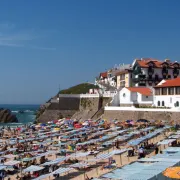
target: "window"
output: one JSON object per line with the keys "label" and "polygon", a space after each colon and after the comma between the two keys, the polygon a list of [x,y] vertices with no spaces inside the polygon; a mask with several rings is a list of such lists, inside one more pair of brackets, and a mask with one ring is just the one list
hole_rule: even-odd
{"label": "window", "polygon": [[158,101],[158,106],[160,106],[160,101]]}
{"label": "window", "polygon": [[127,94],[123,93],[123,97],[126,97],[126,95]]}
{"label": "window", "polygon": [[155,95],[160,95],[160,88],[156,88],[155,91]]}
{"label": "window", "polygon": [[174,95],[174,89],[175,88],[171,87],[169,88],[168,89],[168,94],[170,95]]}
{"label": "window", "polygon": [[162,95],[167,95],[167,88],[162,88]]}
{"label": "window", "polygon": [[176,95],[179,95],[180,93],[180,87],[176,87]]}
{"label": "window", "polygon": [[162,106],[165,106],[165,104],[163,100],[162,102]]}
{"label": "window", "polygon": [[176,107],[179,107],[179,101],[176,102]]}
{"label": "window", "polygon": [[125,80],[125,74],[121,74],[120,76],[120,80]]}
{"label": "window", "polygon": [[120,83],[120,87],[125,87],[125,81],[121,81]]}
{"label": "window", "polygon": [[148,98],[148,96],[145,97]]}

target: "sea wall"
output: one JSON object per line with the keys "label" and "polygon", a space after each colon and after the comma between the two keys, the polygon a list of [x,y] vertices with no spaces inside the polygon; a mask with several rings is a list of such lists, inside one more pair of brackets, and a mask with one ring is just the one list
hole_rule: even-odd
{"label": "sea wall", "polygon": [[178,109],[174,110],[168,109],[152,109],[142,108],[124,107],[105,107],[104,113],[103,117],[109,119],[117,119],[121,121],[130,120],[146,119],[151,120],[164,120],[170,122],[174,121],[175,122],[180,122],[180,112]]}
{"label": "sea wall", "polygon": [[59,95],[59,97],[55,99],[52,99],[48,106],[44,108],[40,114],[37,119],[40,122],[45,122],[50,121],[55,119],[66,118],[71,118],[80,120],[81,119],[90,119],[96,114],[96,117],[100,116],[103,113],[97,113],[100,109],[101,109],[111,100],[112,100],[111,96],[100,97],[99,95],[95,94],[74,95],[69,95],[65,94],[67,95]]}

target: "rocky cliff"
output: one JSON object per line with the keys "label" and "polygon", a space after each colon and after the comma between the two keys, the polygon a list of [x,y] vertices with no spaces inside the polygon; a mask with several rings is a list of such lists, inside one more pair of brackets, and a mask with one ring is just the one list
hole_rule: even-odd
{"label": "rocky cliff", "polygon": [[11,123],[18,122],[18,120],[16,116],[12,114],[10,110],[6,109],[0,109],[0,123]]}

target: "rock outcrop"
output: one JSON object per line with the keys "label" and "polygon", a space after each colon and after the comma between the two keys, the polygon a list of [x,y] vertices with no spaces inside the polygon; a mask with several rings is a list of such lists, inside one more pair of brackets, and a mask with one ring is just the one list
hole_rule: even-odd
{"label": "rock outcrop", "polygon": [[18,122],[18,120],[16,116],[12,114],[10,110],[8,109],[0,109],[0,123],[11,123]]}

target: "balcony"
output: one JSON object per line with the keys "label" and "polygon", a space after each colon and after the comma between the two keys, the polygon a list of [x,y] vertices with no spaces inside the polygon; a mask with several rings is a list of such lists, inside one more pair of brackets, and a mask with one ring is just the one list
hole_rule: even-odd
{"label": "balcony", "polygon": [[140,74],[131,80],[133,80],[133,82],[138,82],[142,80],[145,80],[146,79],[146,75]]}

